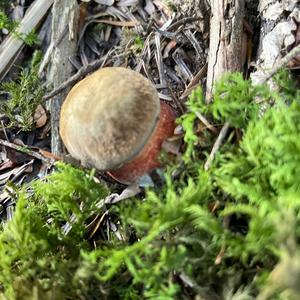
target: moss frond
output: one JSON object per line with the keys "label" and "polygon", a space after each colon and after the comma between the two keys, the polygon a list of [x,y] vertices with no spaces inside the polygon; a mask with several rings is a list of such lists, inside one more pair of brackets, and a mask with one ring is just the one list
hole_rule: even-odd
{"label": "moss frond", "polygon": [[[296,172],[300,169],[300,144],[299,139],[300,99],[286,75],[277,78],[278,91],[272,93],[265,87],[254,87],[237,74],[226,76],[216,87],[215,101],[207,107],[204,103],[201,89],[196,90],[188,102],[188,111],[180,120],[185,132],[186,151],[184,155],[184,167],[179,175],[175,175],[178,165],[169,166],[165,172],[165,185],[161,188],[147,189],[143,197],[123,201],[115,205],[99,208],[95,205],[109,193],[104,186],[94,182],[88,173],[60,164],[57,171],[49,176],[46,182],[37,182],[19,194],[15,217],[2,228],[0,235],[0,289],[8,299],[18,299],[33,294],[42,299],[58,298],[119,299],[258,299],[297,299],[300,293],[295,279],[299,275],[300,223],[300,182]],[[215,163],[207,173],[203,168],[205,157],[198,155],[199,138],[196,132],[197,112],[201,112],[214,123],[230,122],[231,126],[241,128],[242,136],[238,139],[231,138],[220,150]],[[91,243],[87,236],[87,220],[94,214],[101,215],[105,213],[109,215],[106,225],[116,227],[114,233],[103,235]],[[260,115],[256,97],[265,102],[270,102],[268,111]],[[64,230],[66,224],[72,225],[67,234]],[[210,139],[216,137],[211,133]]]}

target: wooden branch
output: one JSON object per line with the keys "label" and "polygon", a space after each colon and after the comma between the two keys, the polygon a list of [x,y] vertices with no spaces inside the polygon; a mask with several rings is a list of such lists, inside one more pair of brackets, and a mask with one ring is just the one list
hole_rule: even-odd
{"label": "wooden branch", "polygon": [[242,66],[242,45],[243,27],[244,7],[245,5],[244,0],[211,0],[212,13],[210,27],[210,42],[208,62],[207,87],[206,96],[206,102],[209,103],[212,99],[212,92],[214,83],[226,72],[233,71],[240,71]]}
{"label": "wooden branch", "polygon": [[35,151],[31,150],[27,147],[25,146],[21,146],[10,142],[5,140],[0,139],[0,145],[13,149],[17,151],[25,154],[40,160],[45,162],[49,162],[51,161],[49,158],[45,157],[41,154]]}
{"label": "wooden branch", "polygon": [[[15,60],[18,54],[24,45],[24,41],[10,34],[8,38],[4,40],[0,47],[0,81],[2,80],[10,69]],[[35,28],[36,28],[43,18],[53,3],[54,0],[35,0],[31,7],[30,7],[22,20],[18,29],[18,33],[19,32],[23,34],[26,34],[30,32]]]}
{"label": "wooden branch", "polygon": [[[60,86],[62,82],[68,79],[72,74],[74,69],[68,58],[76,53],[77,41],[77,34],[79,15],[79,5],[77,4],[77,0],[55,0],[54,2],[52,16],[52,35],[51,39],[53,44],[54,43],[61,38],[60,42],[54,47],[52,54],[50,70],[49,71],[47,80],[53,83],[53,87],[56,88]],[[67,89],[65,92],[55,97],[57,98],[50,100],[51,130],[51,150],[54,155],[62,155],[63,151],[63,144],[60,138],[59,131],[59,123],[60,109],[63,101],[68,91]],[[67,34],[63,34],[67,27],[68,29]]]}
{"label": "wooden branch", "polygon": [[[213,84],[226,72],[233,71],[240,71],[242,67],[242,52],[243,30],[244,7],[245,5],[244,0],[212,0],[212,13],[210,31],[210,43],[208,63],[206,102],[208,103],[212,101]],[[223,126],[208,158],[204,166],[205,171],[209,169],[217,152],[226,136],[229,129],[229,124],[227,121]]]}

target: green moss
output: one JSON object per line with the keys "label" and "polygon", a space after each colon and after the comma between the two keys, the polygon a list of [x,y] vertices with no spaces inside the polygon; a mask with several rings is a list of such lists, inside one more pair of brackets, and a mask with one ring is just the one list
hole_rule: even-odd
{"label": "green moss", "polygon": [[125,47],[126,50],[130,50],[136,55],[142,54],[141,53],[144,47],[144,40],[141,36],[137,35],[137,34],[134,30],[130,29],[126,29],[123,31],[121,44]]}
{"label": "green moss", "polygon": [[[96,183],[86,174],[69,166],[58,164],[58,170],[48,177],[46,183],[36,182],[31,186],[30,194],[20,191],[13,219],[3,229],[0,235],[0,254],[2,258],[0,262],[0,280],[2,292],[9,299],[23,299],[24,295],[37,294],[37,299],[47,299],[71,297],[75,297],[85,293],[85,288],[78,278],[74,278],[76,271],[84,263],[80,259],[80,252],[91,248],[84,238],[85,230],[85,222],[91,214],[97,212],[96,203],[108,194],[105,187]],[[67,235],[64,231],[63,227],[67,222],[72,225]],[[94,278],[92,273],[83,284],[87,284]]]}
{"label": "green moss", "polygon": [[4,13],[9,6],[9,2],[6,0],[0,0],[0,12],[3,12]]}
{"label": "green moss", "polygon": [[[38,42],[38,37],[34,30],[26,34],[18,31],[18,26],[19,28],[20,23],[12,20],[2,11],[0,11],[0,30],[5,29],[9,31],[13,36],[22,40],[23,40],[26,45],[31,46],[32,46]],[[1,1],[0,3],[0,9],[4,10],[7,6],[7,4],[5,3],[1,4]]]}
{"label": "green moss", "polygon": [[[196,91],[188,102],[188,111],[181,119],[187,145],[182,168],[172,164],[165,172],[165,186],[147,190],[143,199],[130,199],[111,206],[96,207],[96,203],[107,195],[108,191],[101,185],[94,182],[88,174],[65,165],[59,165],[57,172],[50,175],[46,182],[35,182],[28,191],[19,194],[15,215],[12,221],[5,225],[0,235],[0,281],[3,295],[10,299],[25,299],[29,294],[41,299],[57,298],[62,299],[86,298],[91,299],[205,299],[299,299],[300,293],[295,278],[299,278],[300,202],[300,182],[296,172],[300,169],[300,144],[299,140],[300,98],[287,76],[281,74],[277,79],[278,89],[276,94],[263,87],[255,87],[235,73],[224,78],[216,89],[216,101],[208,107],[204,106],[201,90]],[[233,137],[222,147],[212,168],[207,172],[203,170],[204,159],[198,153],[198,137],[194,129],[198,110],[213,122],[230,122],[233,128],[237,126],[242,129],[243,138],[237,143]],[[113,233],[102,226],[99,236],[88,240],[86,224],[96,215],[100,216],[107,215],[107,226],[113,222],[118,228]],[[258,96],[264,102],[271,101],[272,105],[261,117],[255,103]],[[66,222],[72,223],[71,231],[65,235],[62,229]],[[221,98],[229,105],[234,115],[230,114],[227,106],[221,102]],[[217,138],[211,134],[210,138]]]}
{"label": "green moss", "polygon": [[139,36],[136,36],[134,39],[133,45],[132,47],[135,53],[141,53],[144,47],[144,43],[143,39]]}
{"label": "green moss", "polygon": [[41,103],[44,92],[41,81],[38,76],[38,68],[42,53],[36,52],[29,68],[25,68],[21,70],[19,77],[16,81],[11,81],[0,84],[0,94],[4,95],[8,95],[8,100],[2,100],[1,102],[0,113],[2,113],[9,118],[9,123],[6,127],[17,127],[25,131],[31,130],[34,124],[33,116],[37,106]]}
{"label": "green moss", "polygon": [[201,111],[202,107],[205,106],[204,99],[201,87],[194,89],[186,104],[188,111],[182,116],[178,119],[178,123],[181,124],[185,133],[184,137],[184,141],[186,145],[186,149],[183,155],[183,159],[186,164],[191,163],[195,158],[196,146],[199,140],[196,134],[194,129],[195,121],[197,118],[196,113]]}
{"label": "green moss", "polygon": [[174,5],[173,0],[163,0],[163,1],[171,11],[177,12],[177,8],[175,4]]}

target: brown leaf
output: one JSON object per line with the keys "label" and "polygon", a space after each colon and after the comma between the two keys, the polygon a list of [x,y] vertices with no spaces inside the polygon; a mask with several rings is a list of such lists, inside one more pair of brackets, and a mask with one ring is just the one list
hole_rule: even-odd
{"label": "brown leaf", "polygon": [[19,138],[15,138],[14,140],[13,138],[13,144],[23,147],[25,147],[26,146],[24,142]]}
{"label": "brown leaf", "polygon": [[51,159],[57,161],[61,161],[62,159],[62,157],[60,156],[54,155],[54,154],[50,152],[45,150],[39,149],[39,153],[45,157],[46,158]]}
{"label": "brown leaf", "polygon": [[7,169],[9,169],[15,166],[15,163],[13,161],[9,160],[6,161],[0,164],[0,171]]}
{"label": "brown leaf", "polygon": [[181,145],[182,143],[180,139],[176,140],[172,139],[174,140],[165,140],[162,145],[162,149],[169,153],[176,155],[180,155],[180,151]]}
{"label": "brown leaf", "polygon": [[163,57],[164,58],[168,58],[169,56],[170,51],[175,48],[177,44],[176,40],[172,39],[174,40],[171,40],[166,46],[164,50]]}
{"label": "brown leaf", "polygon": [[42,105],[38,105],[34,114],[34,120],[36,128],[40,128],[44,126],[47,122],[47,114],[43,106]]}

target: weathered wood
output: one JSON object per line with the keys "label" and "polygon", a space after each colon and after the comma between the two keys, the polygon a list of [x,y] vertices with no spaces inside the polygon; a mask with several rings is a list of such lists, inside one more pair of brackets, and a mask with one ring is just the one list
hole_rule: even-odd
{"label": "weathered wood", "polygon": [[242,50],[243,28],[244,7],[245,5],[244,0],[211,0],[211,13],[212,13],[210,25],[210,40],[208,64],[207,84],[206,99],[207,103],[211,101],[212,97],[212,91],[214,83],[226,72],[231,71],[240,71],[242,66]]}
{"label": "weathered wood", "polygon": [[[212,99],[213,85],[225,72],[234,71],[241,71],[243,58],[242,57],[243,28],[244,8],[245,5],[244,0],[212,0],[212,14],[210,28],[210,43],[208,65],[206,101],[208,104]],[[227,134],[230,125],[227,121],[223,126],[208,158],[204,166],[206,171],[210,168],[215,156]]]}
{"label": "weathered wood", "polygon": [[[295,0],[288,0],[284,1],[276,0],[271,3],[266,0],[260,0],[258,9],[261,17],[260,34],[259,42],[256,61],[256,71],[251,74],[251,79],[254,84],[259,84],[263,83],[271,77],[276,71],[279,62],[286,64],[282,60],[283,56],[288,53],[291,46],[296,41],[295,32],[300,21],[299,7]],[[268,83],[269,83],[272,89],[275,86],[271,79]]]}
{"label": "weathered wood", "polygon": [[260,82],[258,83],[262,84],[266,82],[270,79],[281,69],[287,66],[290,61],[294,58],[300,55],[300,44],[297,45],[297,46],[293,48],[290,52],[277,62],[277,63],[270,71],[266,72],[265,73],[265,77],[261,77]]}
{"label": "weathered wood", "polygon": [[[10,35],[0,46],[0,80],[2,80],[10,69],[16,59],[17,55],[24,45],[23,40],[12,35]],[[31,6],[20,23],[18,30],[21,34],[26,34],[33,30],[41,21],[53,3],[54,0],[36,0]]]}
{"label": "weathered wood", "polygon": [[[74,69],[68,58],[76,53],[77,37],[77,29],[79,17],[79,7],[76,0],[55,0],[54,2],[52,14],[53,15],[52,22],[52,31],[51,44],[55,45],[52,52],[50,69],[49,70],[47,80],[52,83],[54,90],[58,87],[72,75]],[[59,135],[59,123],[60,109],[63,101],[68,91],[66,89],[63,93],[50,100],[51,130],[51,150],[54,155],[61,155],[63,152],[63,145]],[[57,44],[56,41],[60,41]]]}

